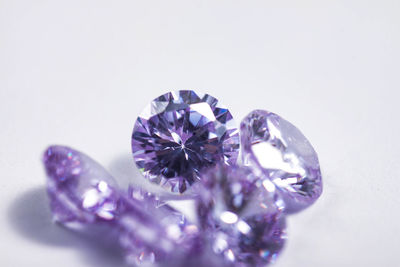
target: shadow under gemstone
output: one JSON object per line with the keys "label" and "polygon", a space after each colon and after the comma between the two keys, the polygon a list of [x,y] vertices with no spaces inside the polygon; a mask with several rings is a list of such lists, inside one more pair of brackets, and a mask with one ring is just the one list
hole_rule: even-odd
{"label": "shadow under gemstone", "polygon": [[96,229],[96,232],[76,232],[63,227],[53,221],[49,206],[49,202],[45,188],[40,187],[26,192],[16,199],[9,208],[8,213],[9,222],[11,226],[17,233],[30,240],[46,246],[50,246],[71,247],[82,255],[84,261],[90,266],[126,266],[121,250],[117,242],[117,237],[116,233],[107,229]]}

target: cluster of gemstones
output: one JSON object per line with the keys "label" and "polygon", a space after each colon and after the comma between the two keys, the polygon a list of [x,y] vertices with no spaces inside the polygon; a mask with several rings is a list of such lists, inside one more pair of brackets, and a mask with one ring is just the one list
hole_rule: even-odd
{"label": "cluster of gemstones", "polygon": [[[57,222],[69,228],[89,228],[102,224],[117,230],[119,243],[126,256],[127,262],[136,265],[144,262],[165,266],[230,266],[234,267],[265,266],[275,261],[282,249],[287,238],[285,219],[287,215],[301,210],[311,205],[322,193],[321,173],[316,153],[309,142],[297,128],[274,113],[258,110],[251,112],[240,124],[240,134],[229,111],[210,95],[185,90],[165,94],[153,100],[136,121],[132,136],[132,148],[134,160],[145,178],[170,190],[170,198],[166,194],[162,197],[132,185],[126,190],[119,188],[115,179],[101,166],[85,154],[66,146],[51,146],[45,151],[43,160],[48,178],[47,186],[51,210]],[[191,200],[193,217],[170,205],[170,199],[176,200],[182,196]]]}

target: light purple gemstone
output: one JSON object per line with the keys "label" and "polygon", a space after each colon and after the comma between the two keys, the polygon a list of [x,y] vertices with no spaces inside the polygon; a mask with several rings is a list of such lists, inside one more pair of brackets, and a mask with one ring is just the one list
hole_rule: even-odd
{"label": "light purple gemstone", "polygon": [[277,185],[286,204],[286,212],[295,212],[305,208],[315,202],[322,193],[322,184],[320,167],[317,155],[311,144],[299,130],[293,125],[276,114],[267,111],[259,110],[255,110],[248,115],[241,123],[241,140],[243,160],[245,164],[251,165],[268,177]]}
{"label": "light purple gemstone", "polygon": [[201,251],[201,245],[198,226],[189,222],[184,215],[171,207],[154,195],[141,189],[130,187],[128,195],[119,190],[113,177],[100,165],[84,154],[70,148],[61,146],[50,146],[44,154],[44,164],[48,176],[47,185],[52,213],[57,221],[67,226],[89,231],[100,225],[109,227],[110,231],[118,230],[119,240],[129,263],[153,262],[173,258],[181,258]]}
{"label": "light purple gemstone", "polygon": [[220,162],[231,164],[236,162],[239,149],[239,138],[238,131],[230,113],[218,100],[207,94],[201,94],[188,90],[183,90],[167,93],[155,99],[149,104],[138,118],[135,124],[132,136],[132,149],[135,162],[146,178],[153,182],[164,186],[174,192],[185,192],[195,181],[199,180],[200,172]]}
{"label": "light purple gemstone", "polygon": [[283,216],[283,202],[275,191],[275,185],[268,179],[262,180],[255,176],[251,169],[247,167],[230,166],[230,167],[220,165],[206,173],[195,189],[198,194],[198,199],[196,203],[200,224],[209,241],[214,252],[221,255],[234,266],[264,266],[274,261],[283,247],[286,239],[285,220]]}
{"label": "light purple gemstone", "polygon": [[143,190],[131,187],[130,189],[129,198],[124,198],[121,215],[118,221],[118,224],[121,230],[120,243],[125,250],[128,263],[134,264],[149,263],[168,260],[176,260],[193,255],[200,254],[202,247],[198,227],[194,224],[188,221],[184,215],[158,199],[156,196]]}
{"label": "light purple gemstone", "polygon": [[86,223],[92,223],[98,221],[106,221],[113,220],[117,212],[117,204],[119,197],[115,180],[100,165],[84,154],[68,147],[60,146],[51,146],[45,151],[43,159],[46,172],[48,177],[47,182],[47,189],[50,200],[51,209],[55,220],[63,224]]}

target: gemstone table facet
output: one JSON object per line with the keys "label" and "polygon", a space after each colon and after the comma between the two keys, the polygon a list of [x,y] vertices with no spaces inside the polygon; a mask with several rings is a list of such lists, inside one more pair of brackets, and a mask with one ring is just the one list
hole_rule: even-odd
{"label": "gemstone table facet", "polygon": [[242,120],[241,127],[241,141],[243,162],[257,169],[275,183],[279,190],[286,204],[286,212],[291,213],[304,209],[313,203],[318,199],[322,192],[322,184],[320,167],[317,154],[310,143],[300,131],[293,125],[276,114],[267,111],[259,110],[255,110]]}
{"label": "gemstone table facet", "polygon": [[218,100],[207,94],[201,94],[188,90],[184,90],[167,93],[155,99],[149,104],[138,118],[134,126],[132,137],[132,150],[135,162],[145,177],[152,182],[160,184],[174,192],[184,193],[194,182],[198,180],[202,171],[221,162],[230,165],[236,162],[239,150],[239,137],[237,129],[230,112],[220,104]]}
{"label": "gemstone table facet", "polygon": [[283,201],[276,192],[274,184],[268,179],[262,180],[255,176],[251,169],[247,167],[229,166],[230,167],[219,165],[205,174],[200,183],[195,186],[198,199],[196,204],[200,225],[214,252],[221,256],[233,266],[264,266],[274,261],[283,247],[286,239],[286,228],[283,213]]}

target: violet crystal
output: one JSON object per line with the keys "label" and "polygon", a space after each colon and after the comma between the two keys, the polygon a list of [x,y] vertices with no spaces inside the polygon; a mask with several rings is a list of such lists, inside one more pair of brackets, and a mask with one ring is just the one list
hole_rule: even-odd
{"label": "violet crystal", "polygon": [[285,219],[282,215],[284,207],[283,202],[275,191],[275,185],[268,179],[260,180],[249,167],[230,166],[230,167],[219,165],[205,174],[201,182],[195,188],[198,194],[197,207],[200,224],[210,243],[214,253],[222,255],[231,266],[264,266],[274,261],[283,247],[286,237]]}
{"label": "violet crystal", "polygon": [[244,163],[252,166],[271,179],[280,190],[282,196],[286,204],[286,212],[296,212],[312,204],[322,194],[322,184],[320,167],[317,155],[311,144],[301,132],[293,125],[276,114],[267,111],[257,110],[250,113],[241,123],[241,136],[242,154]]}
{"label": "violet crystal", "polygon": [[47,175],[47,189],[50,200],[51,209],[55,220],[63,224],[88,223],[92,223],[96,221],[112,220],[116,216],[119,197],[117,190],[117,185],[113,177],[97,163],[86,155],[68,147],[60,146],[51,146],[45,151],[43,159]]}
{"label": "violet crystal", "polygon": [[201,241],[197,225],[189,221],[184,214],[173,208],[153,194],[141,189],[130,186],[129,191],[129,199],[125,199],[123,207],[124,211],[119,221],[121,229],[121,243],[126,252],[128,262],[136,264],[145,262],[150,263],[157,261],[170,260],[181,260],[186,257],[200,253],[202,249]]}
{"label": "violet crystal", "polygon": [[129,263],[155,262],[167,259],[183,257],[199,251],[201,249],[197,226],[187,221],[185,216],[151,194],[139,189],[131,187],[128,195],[118,189],[115,181],[111,175],[97,163],[86,155],[70,148],[61,146],[52,146],[44,153],[44,164],[48,176],[47,185],[51,209],[56,221],[66,226],[76,229],[77,224],[82,229],[103,225],[110,227],[110,231],[118,229],[120,245],[124,248],[126,257]]}
{"label": "violet crystal", "polygon": [[237,129],[230,112],[213,97],[207,94],[201,94],[188,90],[182,90],[167,93],[155,99],[149,104],[138,118],[135,124],[132,136],[132,150],[135,162],[146,178],[155,183],[160,184],[174,192],[182,193],[199,178],[202,171],[220,162],[227,164],[232,164],[236,162],[239,148],[239,137]]}

